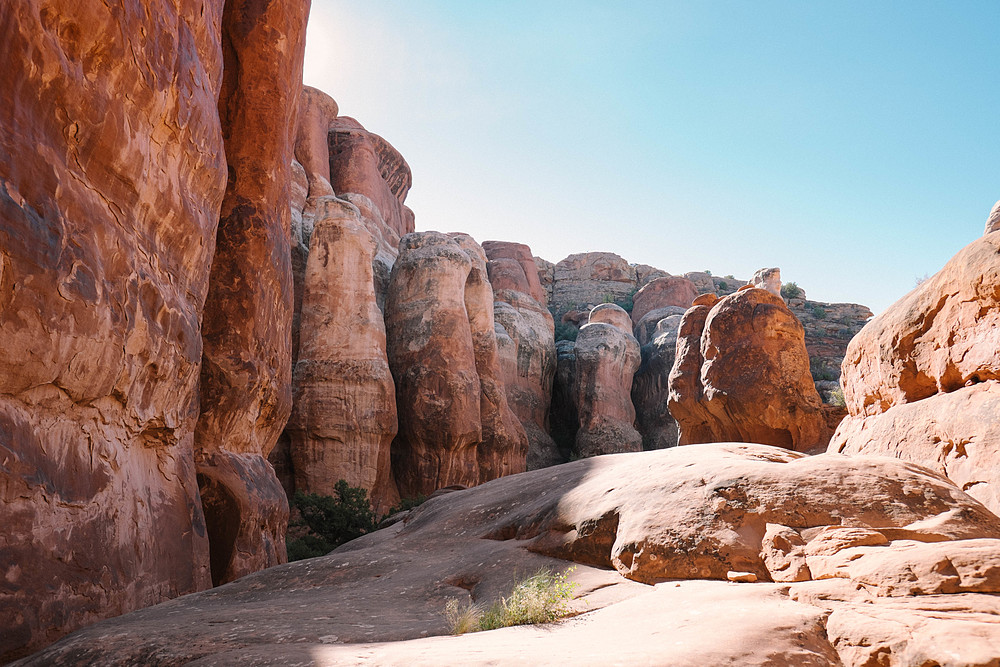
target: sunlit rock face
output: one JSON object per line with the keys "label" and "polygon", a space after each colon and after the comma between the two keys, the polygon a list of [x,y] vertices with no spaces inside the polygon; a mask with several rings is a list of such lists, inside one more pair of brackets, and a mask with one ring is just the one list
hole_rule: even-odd
{"label": "sunlit rock face", "polygon": [[809,372],[809,359],[805,348],[803,328],[781,298],[766,290],[748,286],[720,300],[708,295],[699,298],[681,321],[676,358],[670,378],[669,407],[680,428],[679,444],[733,441],[754,442],[807,451],[826,445],[829,436],[819,397]]}
{"label": "sunlit rock face", "polygon": [[871,321],[850,343],[842,368],[842,383],[849,413],[830,442],[831,451],[853,454],[890,455],[926,465],[944,474],[996,512],[1000,511],[1000,450],[996,447],[1000,394],[1000,233],[990,232],[966,246],[939,271]]}

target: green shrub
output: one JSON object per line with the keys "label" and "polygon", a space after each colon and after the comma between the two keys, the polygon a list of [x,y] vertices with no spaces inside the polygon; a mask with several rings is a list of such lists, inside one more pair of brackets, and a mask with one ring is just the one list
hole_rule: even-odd
{"label": "green shrub", "polygon": [[729,286],[727,282],[723,281],[719,281],[719,288],[723,290],[727,290]]}
{"label": "green shrub", "polygon": [[631,314],[634,307],[634,296],[637,291],[636,287],[629,291],[629,294],[616,300],[615,303],[621,307],[627,312]]}
{"label": "green shrub", "polygon": [[787,299],[794,299],[800,297],[803,293],[801,288],[794,282],[790,282],[782,285],[780,291],[781,295]]}
{"label": "green shrub", "polygon": [[821,320],[827,318],[827,313],[825,309],[817,305],[811,309],[813,316]]}
{"label": "green shrub", "polygon": [[577,584],[567,581],[568,574],[575,568],[570,568],[563,573],[555,574],[543,569],[516,584],[509,595],[500,599],[487,608],[472,603],[462,608],[457,600],[450,600],[445,607],[445,616],[453,634],[494,629],[519,625],[549,623],[567,615],[571,612],[569,604]]}
{"label": "green shrub", "polygon": [[577,327],[570,323],[564,322],[557,322],[555,325],[554,337],[556,341],[563,340],[576,341],[579,331]]}
{"label": "green shrub", "polygon": [[846,407],[846,402],[842,388],[838,387],[838,388],[830,392],[831,404],[840,407]]}
{"label": "green shrub", "polygon": [[349,486],[346,481],[340,479],[335,486],[336,496],[296,493],[292,505],[295,518],[289,523],[289,536],[287,542],[289,561],[325,555],[342,544],[375,530],[377,525],[376,517],[370,506],[366,490]]}
{"label": "green shrub", "polygon": [[709,276],[712,276],[712,272],[711,271],[706,269],[703,273],[704,273]]}

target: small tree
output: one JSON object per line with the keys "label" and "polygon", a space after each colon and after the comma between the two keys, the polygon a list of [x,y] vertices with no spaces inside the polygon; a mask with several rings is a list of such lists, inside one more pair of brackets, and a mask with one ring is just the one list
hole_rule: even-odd
{"label": "small tree", "polygon": [[788,299],[794,299],[800,297],[802,294],[802,289],[794,282],[790,282],[782,285],[780,292],[782,296]]}

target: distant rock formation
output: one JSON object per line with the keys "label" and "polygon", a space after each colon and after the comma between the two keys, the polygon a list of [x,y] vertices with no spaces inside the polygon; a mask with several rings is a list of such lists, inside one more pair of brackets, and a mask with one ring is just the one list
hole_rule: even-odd
{"label": "distant rock formation", "polygon": [[925,465],[945,475],[996,512],[1000,512],[1000,450],[996,445],[1000,429],[997,420],[1000,409],[1000,233],[991,232],[967,245],[937,273],[876,317],[851,341],[842,369],[842,384],[849,414],[832,439],[829,450],[845,453],[894,456]]}
{"label": "distant rock formation", "polygon": [[539,281],[535,264],[528,246],[511,242],[487,241],[481,244],[488,258],[487,266],[494,297],[494,314],[503,380],[508,402],[524,428],[529,442],[527,457],[527,469],[551,465],[559,460],[555,444],[549,433],[549,414],[556,363],[553,317],[545,307],[546,294]]}
{"label": "distant rock formation", "polygon": [[390,466],[390,445],[397,432],[395,389],[387,359],[385,326],[376,302],[371,267],[377,242],[361,220],[360,212],[351,203],[330,196],[315,199],[316,217],[306,273],[301,320],[302,345],[294,373],[294,409],[286,431],[290,439],[296,491],[334,496],[336,483],[343,478],[350,485],[368,490],[375,511],[383,513],[399,501]]}
{"label": "distant rock formation", "polygon": [[1000,200],[993,207],[988,218],[985,228],[984,235],[996,231],[1000,230]]}
{"label": "distant rock formation", "polygon": [[680,307],[686,309],[690,307],[693,301],[698,295],[697,289],[693,283],[685,278],[674,276],[654,278],[634,294],[631,318],[636,327],[643,317],[652,311],[668,307]]}
{"label": "distant rock formation", "polygon": [[776,296],[781,296],[781,290],[782,284],[780,270],[779,268],[766,268],[756,271],[752,276],[749,284],[757,288],[764,289],[770,292]]}
{"label": "distant rock formation", "polygon": [[579,427],[575,439],[575,452],[582,457],[612,453],[641,451],[642,446],[641,435],[634,429],[635,411],[631,398],[632,379],[640,363],[639,345],[631,333],[631,319],[623,309],[613,304],[605,304],[592,309],[589,323],[582,328],[575,342],[575,404],[579,420]]}
{"label": "distant rock formation", "polygon": [[680,444],[734,441],[753,442],[806,451],[825,445],[829,436],[818,395],[810,375],[802,326],[780,298],[769,291],[748,286],[713,303],[713,296],[700,296],[682,320],[676,359],[670,378],[669,408],[680,427]]}

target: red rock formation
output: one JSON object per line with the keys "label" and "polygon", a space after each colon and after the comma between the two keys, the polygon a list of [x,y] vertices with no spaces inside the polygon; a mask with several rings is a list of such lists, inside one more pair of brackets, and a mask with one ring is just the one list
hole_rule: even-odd
{"label": "red rock formation", "polygon": [[[702,304],[685,314],[679,335],[677,356],[670,380],[670,409],[680,427],[680,443],[739,441],[774,445],[805,451],[827,444],[828,433],[819,397],[810,375],[803,328],[781,298],[763,289],[748,287],[720,300],[706,314]],[[705,320],[700,335],[696,325],[704,314]],[[699,337],[700,349],[696,354],[692,348]]]}
{"label": "red rock formation", "polygon": [[498,343],[503,381],[509,405],[524,428],[529,441],[527,463],[529,469],[550,465],[559,459],[553,439],[549,434],[549,410],[556,364],[552,314],[544,307],[545,293],[537,279],[536,266],[527,245],[487,240],[482,246],[489,260],[487,266],[493,291],[495,321],[498,326]]}
{"label": "red rock formation", "polygon": [[357,207],[333,197],[324,197],[313,201],[317,211],[306,273],[301,322],[302,344],[294,375],[294,409],[288,425],[296,491],[334,496],[336,483],[343,478],[351,486],[368,489],[375,511],[381,515],[400,500],[391,476],[390,445],[397,432],[395,391],[387,360],[385,325],[376,303],[371,271],[376,242],[361,220]]}
{"label": "red rock formation", "polygon": [[288,418],[291,407],[291,328],[293,297],[290,258],[290,165],[292,160],[309,3],[289,0],[262,5],[251,0],[228,0],[222,20],[224,72],[219,104],[229,177],[221,213],[202,330],[201,411],[196,432],[196,459],[200,486],[206,502],[206,519],[213,556],[212,580],[219,584],[285,560],[284,533],[288,510],[284,492],[266,460]]}
{"label": "red rock formation", "polygon": [[575,343],[575,402],[579,418],[579,429],[576,435],[576,451],[582,457],[641,450],[641,437],[634,427],[635,411],[631,399],[632,379],[641,362],[638,343],[631,334],[630,318],[624,310],[613,304],[604,304],[591,311],[591,321],[581,329]]}
{"label": "red rock formation", "polygon": [[389,363],[396,385],[396,402],[399,420],[399,432],[392,446],[392,466],[401,496],[408,497],[429,494],[440,488],[457,484],[472,486],[479,482],[477,447],[482,438],[480,382],[465,299],[465,290],[472,264],[466,252],[452,238],[437,232],[421,232],[407,235],[401,240],[399,257],[393,267],[385,310]]}
{"label": "red rock formation", "polygon": [[220,2],[126,2],[114,4],[27,0],[0,5],[5,68],[0,73],[0,443],[0,583],[0,664],[25,654],[82,625],[210,586],[208,546],[194,468],[193,443],[201,346],[199,329],[226,170],[216,103],[221,77]]}
{"label": "red rock formation", "polygon": [[637,326],[644,315],[654,310],[670,306],[689,308],[698,294],[696,286],[690,281],[682,277],[673,276],[656,278],[645,285],[634,295],[631,316],[633,323]]}
{"label": "red rock formation", "polygon": [[641,363],[633,379],[632,390],[632,401],[636,411],[636,428],[641,433],[644,450],[660,449],[678,445],[678,426],[669,411],[669,377],[674,364],[679,327],[684,313],[668,315],[660,320],[648,343],[640,346]]}
{"label": "red rock formation", "polygon": [[328,137],[331,124],[340,112],[337,103],[328,94],[309,86],[303,86],[300,94],[294,153],[296,161],[301,165],[307,177],[308,187],[308,197],[321,197],[335,194],[330,181],[330,160]]}
{"label": "red rock formation", "polygon": [[994,447],[1000,366],[1000,233],[992,232],[966,246],[937,273],[872,320],[850,343],[843,365],[841,379],[849,413],[830,443],[832,452],[891,455],[927,465],[945,474],[995,511],[1000,511],[1000,452]]}

